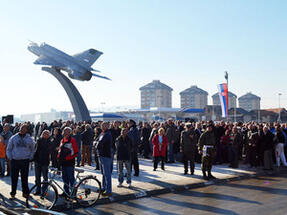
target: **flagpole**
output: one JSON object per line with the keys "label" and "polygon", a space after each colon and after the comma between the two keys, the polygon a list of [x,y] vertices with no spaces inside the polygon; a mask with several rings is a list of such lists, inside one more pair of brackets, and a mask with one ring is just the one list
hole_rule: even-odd
{"label": "flagpole", "polygon": [[236,99],[237,101],[237,97],[235,97],[235,103],[234,116],[234,122],[236,122],[236,113],[237,103]]}
{"label": "flagpole", "polygon": [[225,71],[225,77],[227,85],[227,114],[226,119],[227,117],[227,121],[228,123],[229,116],[228,112],[229,106],[229,102],[228,99],[229,101],[228,96],[229,93],[228,90],[229,92],[228,88],[229,90],[228,86],[229,88],[228,81],[228,73],[229,72]]}

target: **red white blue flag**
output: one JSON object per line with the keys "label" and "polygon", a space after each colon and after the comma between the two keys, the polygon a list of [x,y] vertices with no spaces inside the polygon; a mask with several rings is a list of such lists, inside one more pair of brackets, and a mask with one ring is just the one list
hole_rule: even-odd
{"label": "red white blue flag", "polygon": [[228,91],[227,84],[225,83],[221,84],[219,84],[218,87],[219,96],[221,105],[222,113],[222,117],[227,117],[228,115]]}

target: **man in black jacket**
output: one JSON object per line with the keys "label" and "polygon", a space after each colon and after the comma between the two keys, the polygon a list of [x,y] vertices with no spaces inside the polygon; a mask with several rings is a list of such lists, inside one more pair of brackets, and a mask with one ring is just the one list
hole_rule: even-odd
{"label": "man in black jacket", "polygon": [[181,150],[183,153],[184,172],[184,174],[187,174],[188,172],[188,162],[190,162],[190,167],[191,175],[195,174],[194,173],[195,163],[194,165],[195,150],[197,142],[197,140],[195,137],[193,128],[191,123],[186,123],[186,128],[183,132],[182,130],[180,141],[181,146]]}
{"label": "man in black jacket", "polygon": [[52,167],[57,168],[59,167],[57,159],[58,149],[58,148],[63,137],[62,137],[60,128],[59,127],[55,127],[53,131],[53,134],[50,139],[51,143],[50,151],[51,155],[51,157]]}
{"label": "man in black jacket", "polygon": [[151,129],[148,123],[146,122],[144,122],[144,126],[141,130],[141,143],[144,153],[143,152],[144,158],[148,159],[149,158],[150,150],[150,145],[149,138],[151,133]]}
{"label": "man in black jacket", "polygon": [[239,150],[239,146],[240,146],[242,142],[242,138],[239,132],[238,133],[238,129],[235,125],[232,129],[232,133],[230,135],[230,147],[229,151],[230,163],[229,167],[236,168],[238,168]]}
{"label": "man in black jacket", "polygon": [[111,133],[108,129],[108,123],[103,121],[102,126],[102,132],[99,136],[96,145],[97,152],[100,160],[101,170],[103,178],[102,179],[102,187],[105,191],[101,194],[104,196],[111,196],[112,194],[111,172],[111,166],[112,158],[111,160],[112,137]]}
{"label": "man in black jacket", "polygon": [[136,122],[133,120],[129,120],[129,124],[128,122],[129,128],[128,137],[131,139],[132,143],[131,163],[131,168],[133,165],[135,171],[134,176],[139,176],[139,170],[138,153],[138,147],[140,143],[140,133],[136,126]]}
{"label": "man in black jacket", "polygon": [[166,127],[166,136],[168,140],[167,157],[168,160],[167,163],[173,163],[175,162],[174,157],[174,145],[176,141],[177,137],[176,130],[176,128],[172,120],[173,119],[168,119]]}
{"label": "man in black jacket", "polygon": [[257,167],[258,155],[258,150],[257,152],[259,141],[259,137],[257,129],[252,124],[249,126],[249,130],[247,134],[248,142],[248,149],[249,159],[250,167]]}
{"label": "man in black jacket", "polygon": [[48,130],[44,130],[41,135],[41,136],[37,141],[35,148],[34,160],[35,164],[35,182],[37,186],[37,188],[34,194],[35,195],[40,195],[41,193],[41,186],[40,188],[41,180],[41,174],[43,175],[44,181],[48,181],[48,168],[50,161],[50,151],[51,143],[49,139],[50,135],[50,133]]}
{"label": "man in black jacket", "polygon": [[113,164],[114,156],[116,149],[115,143],[117,138],[121,135],[121,129],[119,128],[119,124],[120,125],[118,121],[115,121],[111,126],[110,130],[112,137],[112,144],[111,159],[112,157],[111,166],[111,173],[113,170]]}
{"label": "man in black jacket", "polygon": [[267,126],[266,125],[263,129],[262,143],[264,152],[264,170],[269,170],[273,169],[272,152],[274,145],[274,140],[273,142],[274,136]]}
{"label": "man in black jacket", "polygon": [[94,135],[92,130],[90,124],[86,124],[85,126],[85,130],[82,134],[82,151],[81,162],[81,166],[84,166],[85,161],[87,161],[88,165],[91,166],[91,160],[90,153],[91,147],[93,143],[93,141]]}
{"label": "man in black jacket", "polygon": [[118,187],[122,187],[123,179],[124,181],[123,174],[123,168],[124,164],[127,171],[127,181],[128,187],[131,187],[131,155],[132,143],[130,139],[127,135],[128,131],[126,128],[122,130],[121,135],[121,136],[117,138],[116,143],[117,165],[118,163],[118,179],[119,183]]}

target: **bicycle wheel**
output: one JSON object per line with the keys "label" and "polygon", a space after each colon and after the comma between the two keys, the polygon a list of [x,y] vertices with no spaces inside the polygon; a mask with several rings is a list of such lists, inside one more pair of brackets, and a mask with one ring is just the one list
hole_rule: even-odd
{"label": "bicycle wheel", "polygon": [[35,185],[31,188],[29,192],[29,196],[26,200],[26,207],[31,208],[50,209],[56,204],[58,197],[58,193],[56,188],[54,185],[47,182],[42,182],[41,185],[41,191],[39,195],[34,193],[38,192],[37,191],[37,186]]}
{"label": "bicycle wheel", "polygon": [[94,205],[99,198],[101,193],[101,185],[97,178],[93,176],[88,176],[79,181],[81,182],[79,182],[76,186],[75,191],[76,191],[76,195],[75,196],[77,201],[81,206],[85,207],[89,207]]}

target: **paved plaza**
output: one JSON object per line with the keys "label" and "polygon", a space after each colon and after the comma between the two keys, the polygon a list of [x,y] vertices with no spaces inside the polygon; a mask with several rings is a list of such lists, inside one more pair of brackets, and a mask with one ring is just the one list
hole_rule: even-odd
{"label": "paved plaza", "polygon": [[107,215],[131,215],[135,214],[148,215],[185,215],[189,214],[198,215],[212,215],[216,214],[229,215],[270,215],[282,215],[286,214],[286,202],[287,188],[286,190],[287,177],[286,173],[281,175],[271,176],[261,176],[244,180],[215,184],[211,186],[196,188],[180,192],[176,192],[145,198],[102,205],[90,208],[82,208],[66,211],[65,214],[78,215],[86,215],[90,214]]}
{"label": "paved plaza", "polygon": [[[112,197],[100,199],[97,204],[103,204],[112,202],[121,201],[156,195],[176,191],[181,191],[197,187],[202,187],[216,183],[220,183],[235,180],[252,177],[259,174],[264,174],[263,170],[252,168],[254,169],[250,169],[245,165],[240,165],[238,169],[229,168],[228,165],[215,165],[213,168],[213,173],[217,180],[209,181],[202,180],[201,173],[200,164],[196,164],[195,173],[194,175],[183,175],[184,169],[183,164],[179,163],[170,164],[166,164],[166,170],[164,171],[160,169],[153,171],[152,160],[140,159],[140,176],[136,177],[132,176],[132,188],[128,188],[126,182],[123,183],[124,186],[120,188],[117,187],[118,181],[117,179],[116,162],[114,162],[114,169],[112,177],[113,191]],[[25,204],[25,200],[22,196],[20,179],[19,177],[18,188],[16,196],[16,200],[13,201],[9,200],[10,195],[9,194],[11,187],[10,177],[5,177],[0,180],[0,191],[9,206],[14,207],[23,207]],[[95,170],[95,166],[85,166],[80,168],[86,171],[81,175],[96,175],[101,182],[102,177],[99,170]],[[77,204],[72,205],[64,201],[60,198],[57,203],[56,209],[61,210],[66,210],[72,207],[77,207]],[[29,178],[29,187],[34,186],[34,170],[31,166]],[[62,184],[59,176],[58,180],[60,184]],[[62,192],[58,190],[60,194]]]}

